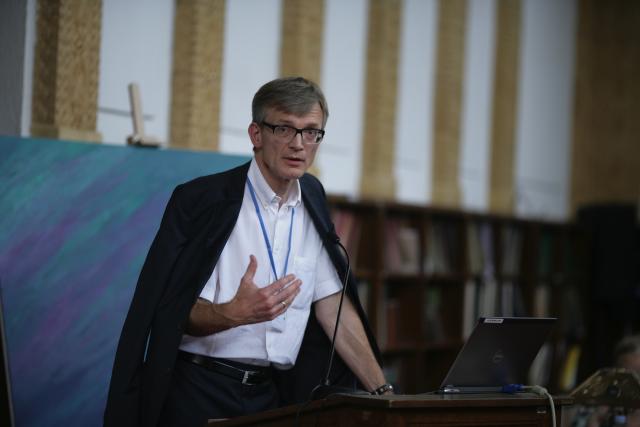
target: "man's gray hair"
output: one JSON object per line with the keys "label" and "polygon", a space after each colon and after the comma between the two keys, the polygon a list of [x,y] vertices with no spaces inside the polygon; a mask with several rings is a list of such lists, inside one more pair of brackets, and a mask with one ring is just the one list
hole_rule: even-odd
{"label": "man's gray hair", "polygon": [[329,113],[326,100],[322,91],[316,83],[302,77],[286,77],[273,80],[263,85],[256,93],[253,99],[252,106],[252,118],[253,122],[260,124],[264,121],[268,110],[273,109],[298,116],[304,115],[310,112],[315,105],[318,103],[323,113],[323,122],[322,127],[324,128],[328,119]]}

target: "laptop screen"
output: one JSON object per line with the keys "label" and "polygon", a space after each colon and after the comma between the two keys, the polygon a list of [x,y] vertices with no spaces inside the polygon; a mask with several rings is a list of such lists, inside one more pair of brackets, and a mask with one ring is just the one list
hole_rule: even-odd
{"label": "laptop screen", "polygon": [[547,338],[556,319],[552,318],[520,318],[492,317],[479,319],[471,334],[458,354],[449,371],[442,383],[439,391],[445,393],[483,392],[500,391],[503,386],[510,384],[526,384],[528,370],[541,347]]}

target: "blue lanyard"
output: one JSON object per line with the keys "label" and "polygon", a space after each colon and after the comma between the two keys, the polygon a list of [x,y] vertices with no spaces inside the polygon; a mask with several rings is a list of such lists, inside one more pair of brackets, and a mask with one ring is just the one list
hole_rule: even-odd
{"label": "blue lanyard", "polygon": [[[249,179],[246,180],[249,188],[253,203],[259,220],[270,261],[275,280],[278,280],[275,264],[271,247],[264,223],[255,194],[253,187]],[[288,241],[288,248],[284,266],[282,276],[286,274],[291,247],[292,237],[292,229],[295,210],[292,206],[291,211],[291,216]]]}

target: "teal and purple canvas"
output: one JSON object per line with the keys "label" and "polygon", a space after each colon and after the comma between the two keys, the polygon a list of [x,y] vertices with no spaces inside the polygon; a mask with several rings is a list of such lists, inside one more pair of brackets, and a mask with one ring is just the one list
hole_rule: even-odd
{"label": "teal and purple canvas", "polygon": [[0,283],[11,389],[16,426],[96,426],[101,425],[115,349],[139,272],[172,190],[178,184],[198,176],[217,172],[247,162],[247,157],[210,153],[109,146],[98,144],[0,137]]}

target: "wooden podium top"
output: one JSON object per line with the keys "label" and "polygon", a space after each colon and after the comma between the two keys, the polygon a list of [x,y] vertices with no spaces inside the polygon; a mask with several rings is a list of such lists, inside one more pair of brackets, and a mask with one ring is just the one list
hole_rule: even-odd
{"label": "wooden podium top", "polygon": [[[323,426],[328,425],[353,427],[354,423],[359,426],[387,426],[419,425],[426,422],[430,425],[464,426],[497,425],[546,426],[551,424],[549,401],[545,398],[531,393],[519,393],[515,394],[479,394],[449,395],[433,394],[376,396],[360,395],[333,395],[325,399],[298,405],[289,406],[256,414],[223,420],[210,420],[208,425],[217,427],[240,426]],[[573,404],[573,400],[569,396],[554,397],[557,416],[557,425],[560,425],[560,407]]]}

